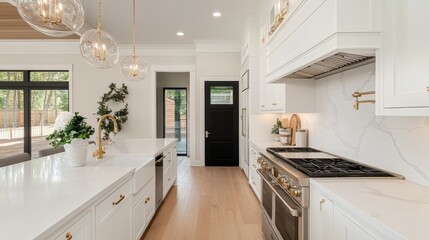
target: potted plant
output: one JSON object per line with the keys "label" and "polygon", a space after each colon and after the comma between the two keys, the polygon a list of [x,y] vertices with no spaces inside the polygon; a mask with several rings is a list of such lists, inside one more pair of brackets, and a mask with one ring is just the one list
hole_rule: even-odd
{"label": "potted plant", "polygon": [[276,122],[273,126],[271,130],[271,134],[273,134],[273,137],[275,141],[279,141],[280,140],[279,135],[279,131],[281,127],[282,129],[282,123],[279,119],[278,117],[276,121]]}
{"label": "potted plant", "polygon": [[50,144],[54,147],[64,146],[67,158],[71,167],[77,167],[84,166],[86,161],[87,152],[88,144],[90,136],[94,134],[95,130],[85,121],[85,117],[80,116],[78,112],[73,113],[65,112],[58,115],[55,122],[54,129],[53,133],[47,136],[45,140],[51,141]]}

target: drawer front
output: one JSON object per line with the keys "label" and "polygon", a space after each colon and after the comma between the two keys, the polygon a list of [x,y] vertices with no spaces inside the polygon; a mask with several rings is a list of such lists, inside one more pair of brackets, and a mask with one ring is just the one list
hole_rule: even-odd
{"label": "drawer front", "polygon": [[101,225],[106,221],[107,221],[109,217],[115,213],[117,209],[121,206],[121,204],[127,200],[131,197],[131,181],[127,181],[126,183],[121,186],[96,206],[96,224],[97,228]]}
{"label": "drawer front", "polygon": [[145,165],[141,171],[137,171],[134,177],[134,194],[135,194],[139,192],[154,178],[155,174],[155,162],[156,161],[152,160],[147,164]]}
{"label": "drawer front", "polygon": [[155,185],[153,184],[151,188],[148,191],[144,199],[145,207],[145,215],[147,226],[150,222],[150,221],[154,215],[155,211]]}
{"label": "drawer front", "polygon": [[77,221],[75,222],[62,233],[62,234],[55,238],[57,240],[90,240],[91,238],[91,214],[89,211],[88,213]]}
{"label": "drawer front", "polygon": [[252,177],[249,177],[249,184],[250,184],[252,188],[259,200],[261,199],[261,179],[259,175],[257,173],[255,168],[253,167],[249,167],[249,175]]}
{"label": "drawer front", "polygon": [[163,161],[163,167],[164,173],[172,164],[172,153],[171,149],[169,149],[165,152],[164,153],[165,157]]}
{"label": "drawer front", "polygon": [[172,182],[171,171],[171,167],[169,167],[165,172],[164,170],[163,181],[163,199],[166,196],[171,186]]}

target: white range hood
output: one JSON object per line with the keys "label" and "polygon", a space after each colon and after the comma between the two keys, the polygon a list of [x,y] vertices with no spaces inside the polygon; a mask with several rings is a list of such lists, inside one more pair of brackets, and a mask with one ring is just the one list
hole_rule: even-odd
{"label": "white range hood", "polygon": [[375,51],[380,47],[381,19],[382,0],[298,0],[292,2],[294,11],[289,13],[283,23],[266,45],[266,53],[267,61],[265,82],[270,83],[286,82],[292,78],[309,78],[318,79],[370,63],[375,61]]}

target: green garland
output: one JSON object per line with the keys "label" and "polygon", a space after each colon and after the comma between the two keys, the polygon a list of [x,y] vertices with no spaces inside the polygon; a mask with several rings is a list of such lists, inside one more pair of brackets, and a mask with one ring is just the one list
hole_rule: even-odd
{"label": "green garland", "polygon": [[[123,102],[128,94],[128,88],[123,83],[121,88],[117,88],[115,83],[111,83],[109,86],[109,91],[102,96],[98,102],[98,112],[94,115],[98,115],[97,121],[98,123],[100,117],[106,114],[111,114],[113,110],[108,107],[108,101]],[[124,108],[114,112],[113,114],[115,117],[118,124],[118,130],[121,131],[124,123],[128,120],[128,103],[126,103]],[[112,119],[106,119],[105,123],[101,125],[103,132],[103,139],[105,140],[109,139],[109,135],[114,129],[114,125]]]}

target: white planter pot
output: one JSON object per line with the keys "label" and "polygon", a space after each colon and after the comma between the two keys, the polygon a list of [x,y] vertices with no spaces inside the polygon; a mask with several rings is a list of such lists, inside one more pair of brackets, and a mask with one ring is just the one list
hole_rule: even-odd
{"label": "white planter pot", "polygon": [[273,138],[273,140],[279,142],[280,141],[280,137],[279,134],[272,134]]}
{"label": "white planter pot", "polygon": [[65,144],[64,146],[67,160],[68,160],[70,167],[80,167],[85,165],[86,164],[86,160],[88,147],[88,140],[77,139],[73,139],[71,143],[72,144]]}

